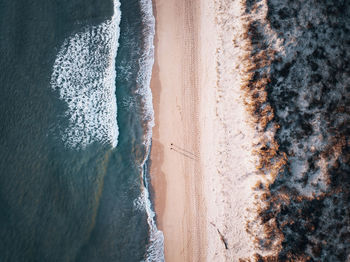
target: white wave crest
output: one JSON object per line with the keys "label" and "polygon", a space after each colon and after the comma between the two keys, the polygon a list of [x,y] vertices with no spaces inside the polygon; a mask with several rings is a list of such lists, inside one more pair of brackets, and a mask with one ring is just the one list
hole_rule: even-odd
{"label": "white wave crest", "polygon": [[[152,136],[152,128],[154,125],[154,112],[152,98],[152,92],[150,86],[153,65],[154,63],[154,46],[153,42],[155,33],[155,19],[153,15],[152,0],[140,0],[141,11],[142,15],[143,31],[144,43],[142,55],[139,60],[140,68],[141,70],[138,72],[137,81],[138,88],[137,93],[141,96],[143,107],[143,119],[147,124],[145,132],[144,144],[147,148],[147,152],[146,157],[142,164],[144,172],[143,171],[143,176],[145,176],[147,172],[145,166],[149,156]],[[150,240],[147,248],[146,261],[149,262],[164,262],[164,236],[162,231],[158,230],[155,220],[155,213],[152,209],[149,193],[149,187],[147,183],[147,179],[143,179],[146,183],[142,194],[144,206],[148,217],[147,220],[149,227]]]}
{"label": "white wave crest", "polygon": [[118,42],[120,30],[119,26],[121,13],[119,8],[120,4],[118,0],[114,0],[114,14],[110,19],[97,26],[92,26],[84,28],[82,32],[76,33],[64,41],[61,47],[54,64],[51,79],[51,85],[53,89],[58,91],[60,99],[66,102],[67,108],[65,115],[68,120],[68,126],[64,127],[59,127],[59,132],[62,139],[67,147],[78,148],[84,148],[88,145],[94,142],[99,142],[105,144],[110,144],[115,148],[118,140],[117,109],[115,90],[115,78],[116,74],[115,67],[115,60],[119,43]]}
{"label": "white wave crest", "polygon": [[149,228],[150,238],[147,250],[146,258],[146,262],[163,262],[165,261],[164,256],[164,236],[162,231],[158,230],[155,221],[155,213],[152,209],[148,191],[146,187],[143,194],[145,203],[146,211],[148,216],[147,221],[149,225],[150,229]]}
{"label": "white wave crest", "polygon": [[145,145],[150,146],[152,135],[152,128],[154,125],[154,112],[152,98],[152,92],[150,86],[153,65],[154,63],[154,46],[153,42],[155,33],[155,19],[153,15],[152,4],[152,0],[140,0],[141,9],[143,26],[144,43],[142,56],[139,58],[140,70],[138,73],[137,80],[138,88],[137,93],[142,96],[143,110],[143,120],[147,123],[147,127],[145,141]]}

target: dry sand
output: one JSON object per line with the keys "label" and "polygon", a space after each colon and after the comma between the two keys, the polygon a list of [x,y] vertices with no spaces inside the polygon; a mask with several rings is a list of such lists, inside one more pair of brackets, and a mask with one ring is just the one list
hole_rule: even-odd
{"label": "dry sand", "polygon": [[155,60],[151,85],[154,99],[155,119],[151,157],[151,179],[155,194],[155,206],[158,228],[164,232],[165,256],[166,261],[238,261],[239,258],[251,256],[254,252],[253,241],[246,231],[246,220],[253,218],[253,212],[254,193],[251,188],[256,183],[255,164],[256,159],[252,155],[252,144],[256,136],[243,103],[241,86],[243,82],[242,63],[246,43],[243,36],[242,19],[243,8],[240,1],[176,0],[154,0],[154,10],[156,19]]}
{"label": "dry sand", "polygon": [[151,84],[154,99],[155,119],[156,126],[153,131],[151,161],[152,159],[151,172],[152,185],[155,191],[155,207],[157,215],[159,229],[164,232],[165,252],[165,261],[203,261],[205,256],[206,229],[205,212],[202,195],[202,181],[199,146],[200,139],[199,134],[199,121],[198,112],[199,108],[198,67],[197,60],[199,56],[198,27],[198,20],[199,6],[197,1],[175,0],[154,1],[154,13],[156,18],[155,61]]}

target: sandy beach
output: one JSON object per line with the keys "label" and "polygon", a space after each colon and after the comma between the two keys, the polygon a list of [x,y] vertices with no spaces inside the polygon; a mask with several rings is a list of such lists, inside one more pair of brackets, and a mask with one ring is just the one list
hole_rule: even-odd
{"label": "sandy beach", "polygon": [[244,94],[242,90],[245,65],[242,58],[245,54],[244,24],[241,20],[244,7],[239,2],[170,0],[166,1],[155,0],[153,4],[156,21],[155,52],[155,61],[151,84],[155,114],[155,125],[153,132],[151,159],[151,179],[154,192],[155,209],[157,214],[157,226],[164,232],[165,261],[237,261],[241,258],[252,256],[255,245],[246,230],[246,222],[253,217],[254,193],[252,189],[258,178],[254,173],[256,160],[252,154],[252,142],[255,134],[242,98]]}
{"label": "sandy beach", "polygon": [[155,61],[151,84],[154,99],[155,119],[156,125],[153,131],[151,176],[153,186],[155,193],[155,204],[158,226],[164,233],[165,241],[165,261],[203,261],[205,256],[206,231],[205,227],[206,221],[202,195],[202,178],[200,161],[199,110],[198,63],[199,56],[198,25],[199,1],[173,0],[169,1],[154,1],[154,14],[156,18],[155,55]]}

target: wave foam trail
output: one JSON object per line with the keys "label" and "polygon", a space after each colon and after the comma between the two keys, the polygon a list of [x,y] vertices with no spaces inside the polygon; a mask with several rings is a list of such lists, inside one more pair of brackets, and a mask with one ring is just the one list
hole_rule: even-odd
{"label": "wave foam trail", "polygon": [[153,15],[152,6],[152,0],[142,0],[140,1],[142,16],[143,28],[142,33],[143,31],[144,40],[143,53],[139,60],[140,70],[138,74],[137,79],[138,88],[137,92],[142,98],[143,106],[144,110],[144,114],[143,118],[147,124],[147,130],[146,134],[145,143],[148,147],[150,145],[152,134],[152,128],[154,125],[154,113],[152,99],[152,94],[150,86],[153,65],[154,63],[154,48],[153,41],[155,33],[155,19]]}
{"label": "wave foam trail", "polygon": [[137,78],[138,91],[136,93],[140,95],[143,106],[143,119],[146,124],[144,143],[147,148],[147,152],[146,157],[142,164],[143,168],[143,179],[145,183],[142,196],[146,211],[148,216],[147,220],[149,227],[150,238],[145,261],[149,262],[157,261],[164,261],[164,237],[162,231],[158,230],[155,221],[155,216],[150,199],[149,192],[149,187],[146,179],[147,169],[146,162],[149,156],[152,134],[152,128],[154,125],[154,114],[150,84],[154,59],[154,47],[153,43],[155,32],[155,19],[153,15],[152,2],[151,0],[140,0],[141,10],[142,14],[143,30],[144,43],[142,55],[139,60],[140,68]]}
{"label": "wave foam trail", "polygon": [[146,262],[163,262],[165,261],[164,256],[164,236],[162,231],[158,230],[155,221],[155,213],[152,209],[152,207],[149,195],[148,188],[148,184],[146,183],[144,190],[143,196],[147,214],[148,216],[147,221],[150,228],[149,231],[150,234],[150,238],[147,250],[146,258]]}
{"label": "wave foam trail", "polygon": [[117,144],[118,135],[117,114],[117,106],[115,92],[115,78],[116,74],[115,67],[115,61],[119,44],[118,42],[120,30],[119,26],[121,13],[119,8],[120,4],[118,0],[114,0],[114,13],[111,19],[97,26],[89,26],[65,40],[61,47],[54,64],[51,79],[51,85],[54,90],[58,91],[60,99],[66,102],[67,108],[65,115],[68,119],[68,127],[58,127],[60,135],[66,146],[74,148],[84,148],[88,145],[94,142],[99,142],[105,144],[111,144],[114,148]]}

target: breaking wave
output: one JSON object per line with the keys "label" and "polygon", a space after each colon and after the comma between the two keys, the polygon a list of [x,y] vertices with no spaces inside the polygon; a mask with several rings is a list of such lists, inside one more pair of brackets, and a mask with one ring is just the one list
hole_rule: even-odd
{"label": "breaking wave", "polygon": [[152,209],[152,206],[149,194],[149,186],[147,178],[148,172],[146,163],[149,157],[152,137],[152,128],[154,125],[154,114],[150,84],[154,59],[154,46],[153,42],[155,33],[155,19],[153,15],[152,4],[152,0],[141,0],[140,2],[142,17],[143,28],[142,32],[144,37],[143,52],[139,60],[140,70],[137,77],[137,82],[138,88],[137,92],[141,97],[141,101],[143,105],[143,117],[145,133],[144,142],[147,151],[145,159],[142,164],[143,170],[143,175],[144,187],[142,196],[148,218],[147,219],[149,227],[149,242],[145,259],[146,262],[160,261],[164,261],[164,237],[162,231],[158,230],[155,220],[155,213]]}
{"label": "breaking wave", "polygon": [[66,146],[79,149],[85,147],[94,142],[99,142],[103,144],[109,144],[115,147],[118,141],[117,106],[115,92],[115,78],[116,74],[115,67],[115,59],[117,54],[119,33],[120,33],[119,25],[121,13],[119,9],[120,3],[116,0],[114,2],[114,13],[111,19],[97,26],[88,26],[81,31],[74,34],[64,41],[60,49],[54,64],[51,79],[51,85],[54,90],[58,92],[60,99],[66,102],[67,108],[65,112],[65,119],[69,120],[67,126],[60,125],[58,128],[60,136]]}

